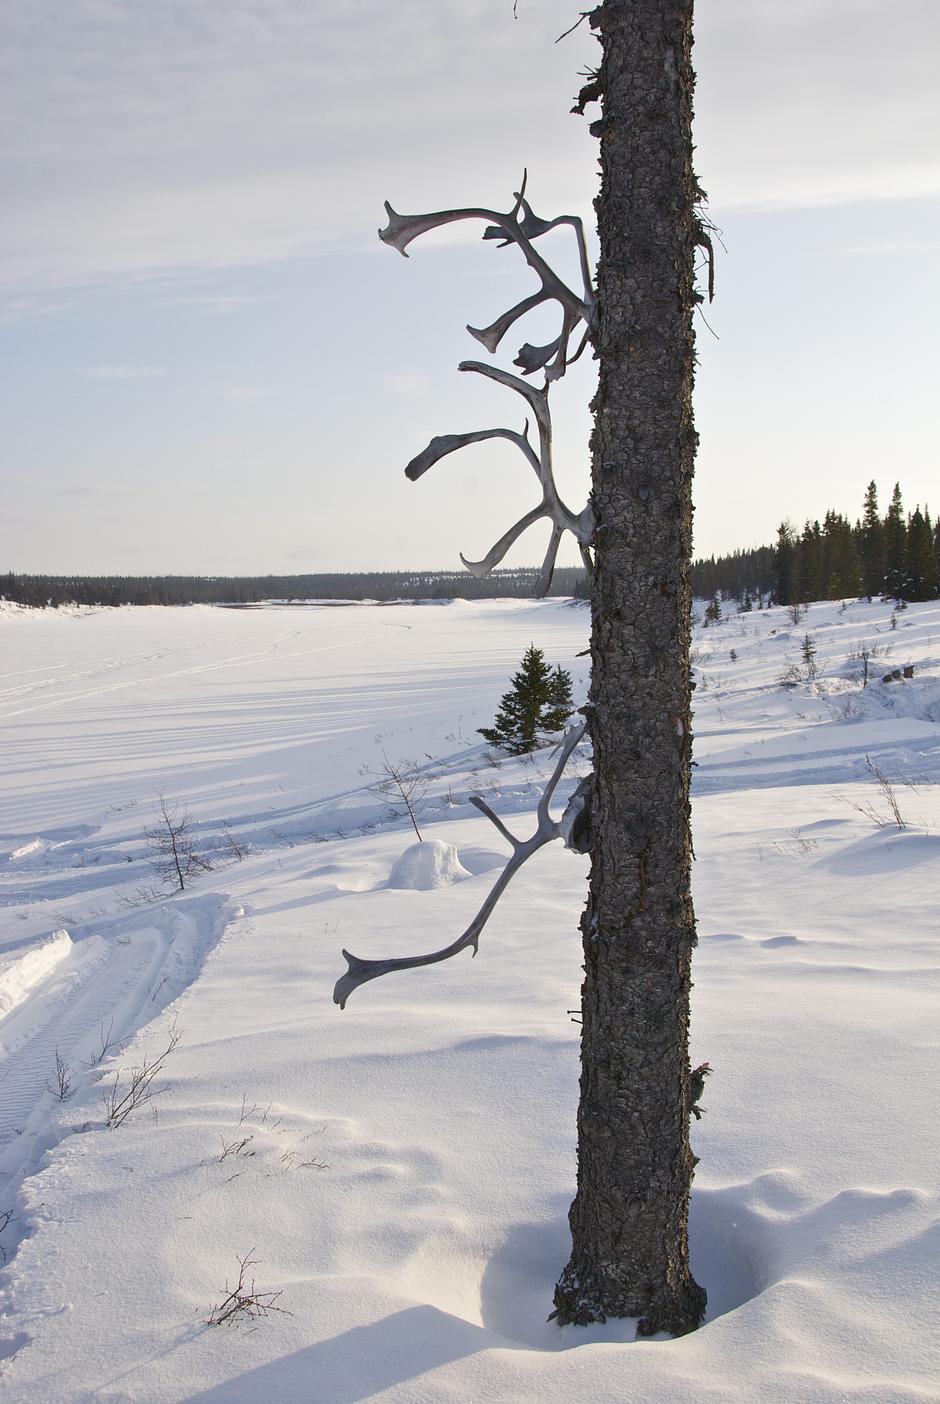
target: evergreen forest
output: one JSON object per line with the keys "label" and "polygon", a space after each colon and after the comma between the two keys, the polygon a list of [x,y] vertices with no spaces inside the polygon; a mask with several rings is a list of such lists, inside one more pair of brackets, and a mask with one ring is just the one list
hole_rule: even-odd
{"label": "evergreen forest", "polygon": [[787,605],[817,600],[882,595],[909,602],[940,598],[940,519],[932,523],[928,508],[917,505],[912,513],[905,513],[900,485],[896,484],[884,515],[879,508],[876,484],[872,481],[866,489],[861,517],[853,523],[845,516],[831,509],[821,522],[807,520],[800,531],[788,520],[780,524],[775,544],[695,561],[692,568],[692,590],[697,599],[733,598],[746,608],[769,602]]}
{"label": "evergreen forest", "polygon": [[[796,604],[814,600],[883,595],[910,602],[940,598],[940,517],[934,523],[927,508],[905,512],[900,485],[896,483],[887,509],[881,514],[875,482],[868,483],[861,516],[854,521],[831,509],[822,520],[807,520],[800,531],[788,520],[780,525],[775,543],[693,561],[691,579],[696,599],[734,599],[745,609],[769,603]],[[464,571],[418,571],[239,576],[118,576],[15,574],[0,575],[0,598],[37,608],[74,604],[101,606],[212,603],[246,607],[266,601],[300,602],[313,600],[392,601],[528,597],[533,594],[538,571],[534,568],[496,570],[481,580]],[[581,567],[557,567],[549,594],[586,598],[590,588]]]}
{"label": "evergreen forest", "polygon": [[[222,576],[167,575],[163,576],[118,576],[15,574],[0,575],[0,598],[39,608],[73,604],[102,606],[135,605],[165,606],[204,603],[248,606],[266,601],[300,602],[318,600],[371,601],[390,603],[394,601],[526,597],[533,595],[538,573],[537,568],[495,570],[486,579],[478,579],[464,571],[432,571],[329,573],[294,575]],[[578,594],[583,572],[581,567],[557,567],[549,594],[562,597]]]}

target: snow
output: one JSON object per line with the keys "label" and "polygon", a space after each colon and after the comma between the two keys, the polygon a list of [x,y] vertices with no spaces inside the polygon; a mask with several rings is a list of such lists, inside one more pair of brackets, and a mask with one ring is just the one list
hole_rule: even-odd
{"label": "snow", "polygon": [[33,941],[24,949],[0,954],[0,1019],[4,1018],[15,1006],[23,1002],[40,982],[63,960],[70,954],[72,943],[67,931],[59,930],[46,937]]}
{"label": "snow", "polygon": [[[868,603],[816,604],[795,624],[783,608],[737,616],[695,632],[695,896],[700,940],[694,967],[692,1059],[714,1067],[692,1135],[698,1164],[690,1214],[693,1268],[710,1295],[705,1327],[683,1340],[636,1341],[633,1321],[562,1331],[547,1322],[554,1280],[568,1257],[566,1213],[574,1188],[579,932],[588,860],[550,844],[520,870],[482,935],[479,953],[374,981],[355,992],[342,1015],[330,1000],[345,946],[364,958],[421,954],[453,941],[483,903],[509,848],[468,797],[479,792],[516,834],[529,834],[552,753],[495,762],[478,737],[530,641],[585,686],[587,611],[567,604],[496,601],[433,608],[131,609],[31,613],[0,604],[0,980],[31,952],[61,952],[0,1016],[1,1395],[12,1400],[213,1401],[561,1401],[904,1404],[940,1398],[935,1312],[939,1194],[934,1130],[940,794],[940,606]],[[435,777],[417,816],[424,837],[417,869],[461,878],[446,887],[390,886],[415,833],[369,786],[384,754],[417,756]],[[158,790],[187,809],[212,867],[182,893],[155,893],[146,833]],[[220,1328],[203,1324],[250,1252],[258,1292],[278,1292],[279,1314]],[[104,1125],[108,1091],[167,1048],[180,1035],[153,1083],[154,1096],[114,1131]],[[821,675],[780,687],[810,633]],[[577,755],[553,807],[560,814],[589,759]],[[55,1053],[72,1071],[67,1101],[54,1095]],[[863,689],[858,649],[878,648]],[[911,663],[912,679],[880,680]]]}
{"label": "snow", "polygon": [[457,850],[451,845],[439,840],[423,840],[408,847],[394,863],[387,886],[392,889],[431,890],[448,886],[471,875],[461,862]]}

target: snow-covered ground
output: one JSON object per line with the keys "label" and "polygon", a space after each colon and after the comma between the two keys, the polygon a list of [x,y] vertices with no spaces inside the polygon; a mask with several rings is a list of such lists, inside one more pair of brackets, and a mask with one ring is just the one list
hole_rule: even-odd
{"label": "snow-covered ground", "polygon": [[[694,1124],[693,1268],[710,1295],[706,1326],[685,1339],[635,1342],[632,1322],[562,1331],[547,1322],[554,1279],[567,1258],[566,1213],[574,1182],[579,934],[587,862],[551,844],[518,873],[483,935],[479,954],[374,982],[355,992],[343,1014],[330,1000],[344,945],[360,956],[416,954],[450,942],[476,912],[508,851],[467,798],[479,792],[519,835],[529,835],[550,753],[499,764],[476,742],[530,641],[584,684],[587,611],[564,603],[455,603],[437,606],[135,609],[33,613],[0,604],[0,1251],[4,1254],[0,1393],[15,1401],[363,1401],[726,1402],[897,1404],[940,1398],[935,1324],[938,1230],[936,1088],[940,776],[940,607],[872,604],[817,604],[795,625],[780,608],[696,630],[695,892],[700,936],[694,971],[693,1060],[712,1063],[703,1120]],[[191,814],[198,851],[214,861],[183,893],[161,894],[148,838],[157,797]],[[371,788],[385,756],[424,767],[433,780],[417,815],[431,858],[398,864],[415,833]],[[207,1326],[245,1259],[268,1316]],[[135,1071],[145,1069],[142,1103],[109,1130]],[[807,680],[800,644],[811,635],[820,676]],[[914,677],[881,681],[910,664]]]}

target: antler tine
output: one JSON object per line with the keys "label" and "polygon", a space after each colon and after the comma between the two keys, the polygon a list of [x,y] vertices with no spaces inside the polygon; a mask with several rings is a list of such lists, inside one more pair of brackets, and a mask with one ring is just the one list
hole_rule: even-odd
{"label": "antler tine", "polygon": [[[589,258],[583,222],[579,216],[565,216],[560,222],[569,224],[574,231],[578,247],[580,267],[584,290],[584,301],[593,313],[596,301],[591,275]],[[590,327],[593,323],[593,315],[588,321]]]}
{"label": "antler tine", "polygon": [[515,193],[515,203],[511,217],[518,220],[519,209],[523,206],[527,181],[527,168],[524,168],[523,175],[519,191]]}
{"label": "antler tine", "polygon": [[548,509],[544,501],[518,521],[497,541],[484,558],[478,561],[470,561],[461,553],[460,558],[464,566],[475,578],[482,579],[499,563],[516,540],[532,525],[548,513]]}
{"label": "antler tine", "polygon": [[545,787],[537,808],[537,812],[540,830],[545,830],[546,826],[552,824],[557,833],[557,824],[550,820],[549,806],[571,755],[586,734],[587,723],[583,722],[574,726],[566,728],[560,745],[559,756],[552,774]]}
{"label": "antler tine", "polygon": [[[462,562],[477,578],[481,578],[494,568],[521,534],[543,516],[551,517],[553,528],[546,554],[535,587],[536,597],[544,597],[549,589],[561,537],[565,531],[570,531],[583,549],[590,540],[593,529],[593,518],[589,507],[577,516],[567,507],[559,496],[552,469],[552,428],[547,384],[542,388],[489,364],[472,361],[459,363],[459,369],[480,374],[519,393],[533,409],[539,432],[539,450],[536,454],[527,437],[528,424],[521,436],[514,437],[509,430],[489,431],[480,437],[500,435],[511,439],[526,453],[542,485],[543,495],[541,504],[512,526],[496,543],[482,560],[474,562],[461,555]],[[445,453],[471,440],[470,436],[444,436],[436,440],[405,470],[410,478],[416,477]],[[562,343],[557,354],[563,359],[565,347]]]}
{"label": "antler tine", "polygon": [[538,598],[542,598],[546,595],[550,587],[559,546],[565,527],[555,519],[545,557],[537,578],[534,594]]}
{"label": "antler tine", "polygon": [[388,973],[438,963],[454,956],[470,946],[476,955],[480,935],[499,898],[514,874],[530,855],[555,835],[537,836],[518,844],[477,914],[464,933],[448,946],[423,956],[371,960],[358,958],[344,949],[342,953],[348,964],[347,972],[335,983],[333,999],[342,1009],[351,993],[362,984]]}
{"label": "antler tine", "polygon": [[379,239],[408,258],[406,248],[414,239],[434,229],[453,222],[474,219],[505,221],[507,217],[485,209],[475,208],[452,209],[419,215],[402,215],[395,211],[389,202],[385,200],[384,205],[389,221],[386,227],[378,231]]}
{"label": "antler tine", "polygon": [[[512,211],[506,214],[481,208],[452,209],[419,215],[400,215],[386,200],[385,205],[389,223],[377,232],[381,240],[407,257],[407,246],[416,238],[434,229],[457,221],[481,219],[501,233],[507,241],[516,243],[528,263],[540,280],[543,294],[558,301],[564,309],[590,324],[593,316],[593,299],[586,303],[566,284],[536,250],[525,227],[531,213],[521,193]],[[550,226],[543,221],[536,221],[539,227],[531,233],[533,238]],[[526,219],[520,222],[517,217],[520,205],[526,212]],[[490,237],[488,228],[483,237]]]}
{"label": "antler tine", "polygon": [[560,335],[558,349],[554,359],[545,369],[546,383],[562,378],[565,374],[569,363],[568,354],[568,347],[571,336],[578,322],[567,311],[563,318],[562,331]]}
{"label": "antler tine", "polygon": [[423,451],[409,462],[404,471],[409,480],[416,481],[442,458],[449,454],[469,445],[495,438],[503,438],[515,444],[525,456],[541,481],[541,465],[538,457],[525,435],[504,427],[465,433],[435,436]]}
{"label": "antler tine", "polygon": [[502,338],[513,323],[529,311],[551,299],[550,294],[543,289],[521,301],[486,328],[476,328],[468,324],[467,331],[482,344],[491,354],[495,352]]}
{"label": "antler tine", "polygon": [[561,833],[560,821],[552,821],[548,807],[568,759],[585,732],[583,725],[566,730],[561,746],[561,754],[537,808],[538,822],[536,832],[527,840],[516,839],[484,802],[474,797],[475,804],[496,826],[513,847],[513,852],[476,915],[461,936],[447,946],[426,955],[372,960],[360,958],[344,949],[342,953],[347,962],[347,972],[335,983],[333,1001],[343,1009],[349,997],[359,986],[388,973],[439,963],[470,947],[476,955],[483,928],[512,877],[529,857]]}
{"label": "antler tine", "polygon": [[469,796],[469,803],[473,805],[489,819],[502,835],[510,844],[514,850],[518,849],[523,842],[514,836],[486,802],[478,795]]}
{"label": "antler tine", "polygon": [[499,383],[521,395],[530,405],[540,426],[550,429],[550,415],[545,391],[522,379],[495,366],[474,361],[463,361],[458,364],[458,371],[480,374]]}

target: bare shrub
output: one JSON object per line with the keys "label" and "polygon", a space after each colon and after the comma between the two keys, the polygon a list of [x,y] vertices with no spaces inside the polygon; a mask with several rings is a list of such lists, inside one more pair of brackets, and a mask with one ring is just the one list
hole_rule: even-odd
{"label": "bare shrub", "polygon": [[223,1162],[229,1157],[245,1156],[249,1157],[254,1156],[257,1152],[248,1149],[254,1138],[252,1133],[237,1141],[226,1142],[225,1138],[220,1134],[220,1140],[222,1148],[221,1153],[218,1158],[219,1163]]}
{"label": "bare shrub", "polygon": [[858,644],[851,649],[846,657],[848,662],[862,662],[862,685],[863,689],[867,687],[869,679],[869,666],[872,660],[878,657],[884,650],[880,649],[878,645]]}
{"label": "bare shrub", "polygon": [[58,1049],[55,1049],[55,1070],[53,1079],[45,1083],[46,1089],[51,1093],[61,1102],[67,1101],[73,1093],[72,1072],[71,1066],[63,1059]]}
{"label": "bare shrub", "polygon": [[113,1085],[105,1101],[105,1123],[110,1130],[120,1126],[131,1113],[152,1102],[154,1097],[163,1093],[166,1088],[153,1088],[154,1080],[161,1072],[167,1058],[180,1042],[181,1032],[174,1028],[163,1051],[152,1059],[145,1056],[141,1066],[131,1069],[128,1083],[124,1082],[124,1069],[120,1069],[115,1073]]}
{"label": "bare shrub", "polygon": [[250,847],[246,840],[237,840],[227,824],[223,825],[222,838],[220,846],[223,853],[234,861],[241,861],[250,851]]}
{"label": "bare shrub", "polygon": [[799,827],[790,831],[790,840],[782,843],[776,841],[773,846],[785,856],[796,859],[801,856],[808,856],[818,849],[818,840],[804,835]]}
{"label": "bare shrub", "polygon": [[141,884],[136,887],[133,892],[123,892],[118,895],[118,901],[121,907],[127,910],[136,910],[143,906],[151,905],[162,900],[164,892],[152,884]]}
{"label": "bare shrub", "polygon": [[[11,1208],[4,1211],[0,1211],[0,1235],[14,1219],[14,1212]],[[7,1259],[7,1253],[5,1248],[0,1243],[0,1263],[5,1263]]]}
{"label": "bare shrub", "polygon": [[851,695],[829,700],[829,710],[833,720],[838,721],[847,721],[855,719],[862,714],[862,708],[856,699]]}
{"label": "bare shrub", "polygon": [[171,888],[184,890],[199,873],[211,870],[211,861],[196,849],[197,840],[193,816],[187,809],[169,801],[163,792],[159,792],[155,808],[156,823],[144,833],[152,854],[152,865],[163,883]]}
{"label": "bare shrub", "polygon": [[[894,786],[898,782],[891,779],[872,761],[870,756],[866,754],[866,767],[878,787],[887,810],[872,801],[856,799],[842,792],[835,793],[833,797],[842,801],[880,828],[887,828],[893,825],[902,831],[908,827],[907,822],[902,814]],[[899,781],[915,791],[918,786],[917,779]]]}
{"label": "bare shrub", "polygon": [[118,1041],[112,1038],[113,1030],[113,1017],[105,1033],[103,1021],[99,1024],[98,1045],[97,1051],[93,1051],[89,1061],[89,1066],[93,1067],[102,1062]]}
{"label": "bare shrub", "polygon": [[400,801],[404,806],[419,842],[422,840],[416,817],[416,813],[434,778],[413,758],[402,757],[392,760],[383,751],[383,763],[375,779],[368,787],[372,792],[387,800],[393,807]]}
{"label": "bare shrub", "polygon": [[235,1257],[239,1267],[238,1280],[231,1289],[227,1279],[224,1288],[226,1294],[221,1302],[213,1306],[205,1324],[211,1326],[230,1323],[243,1318],[255,1320],[265,1317],[272,1313],[292,1314],[276,1304],[283,1292],[279,1291],[258,1292],[254,1278],[248,1279],[249,1270],[260,1262],[252,1257],[254,1247],[242,1257]]}
{"label": "bare shrub", "polygon": [[889,808],[892,819],[899,830],[904,830],[907,826],[901,813],[898,800],[891,781],[887,775],[871,760],[870,756],[866,754],[866,767],[879,787],[883,798]]}

